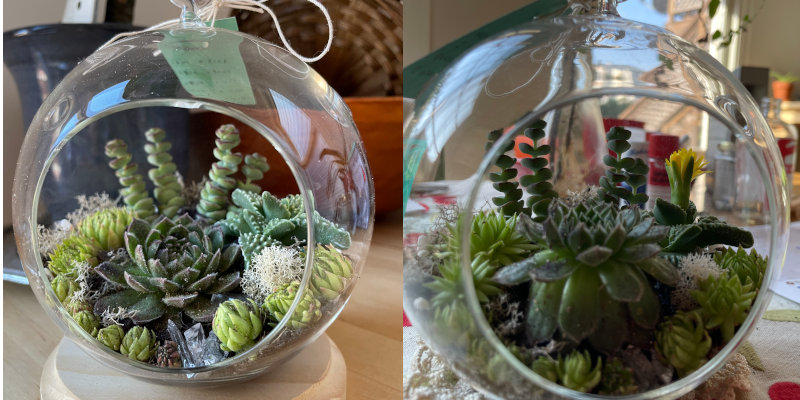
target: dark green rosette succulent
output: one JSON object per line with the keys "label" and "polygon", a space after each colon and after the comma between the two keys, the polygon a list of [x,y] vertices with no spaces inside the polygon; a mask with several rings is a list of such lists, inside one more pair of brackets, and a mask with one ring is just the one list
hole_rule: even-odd
{"label": "dark green rosette succulent", "polygon": [[106,251],[123,247],[124,243],[123,235],[128,225],[133,221],[133,213],[129,209],[123,208],[112,208],[98,211],[89,216],[80,222],[78,229],[84,237],[90,238],[94,239],[101,249]]}
{"label": "dark green rosette succulent", "polygon": [[79,289],[79,287],[75,280],[71,277],[66,275],[56,275],[51,281],[51,287],[59,301],[62,303],[64,303],[66,299],[70,297],[73,293]]}
{"label": "dark green rosette succulent", "polygon": [[[236,207],[229,210],[225,219],[219,222],[226,234],[239,235],[239,240],[246,263],[249,267],[252,257],[257,254],[266,247],[276,244],[291,245],[298,241],[307,241],[307,221],[302,202],[298,196],[294,196],[281,200],[266,191],[260,194],[236,188],[230,196]],[[318,244],[331,245],[340,249],[345,249],[349,247],[351,242],[349,233],[323,217],[315,211],[313,215],[315,240]]]}
{"label": "dark green rosette succulent", "polygon": [[120,346],[120,351],[123,355],[127,355],[131,359],[143,362],[148,362],[154,356],[158,346],[155,333],[151,330],[145,327],[139,326],[133,326],[124,336]]}
{"label": "dark green rosette succulent", "polygon": [[753,288],[757,293],[762,284],[767,265],[767,259],[760,256],[753,248],[749,254],[743,248],[739,247],[738,249],[729,248],[716,254],[714,258],[715,263],[725,270],[732,274],[738,276],[742,285],[751,284]]}
{"label": "dark green rosette succulent", "polygon": [[557,370],[559,381],[562,385],[573,390],[584,392],[589,392],[600,383],[601,379],[602,361],[599,357],[592,368],[592,359],[588,351],[580,352],[575,350],[563,359],[559,358],[557,365]]}
{"label": "dark green rosette succulent", "polygon": [[555,360],[548,356],[540,356],[534,360],[531,366],[532,370],[539,375],[553,382],[558,382],[558,366],[556,360]]}
{"label": "dark green rosette succulent", "polygon": [[700,306],[700,311],[707,329],[720,328],[724,342],[730,342],[735,332],[735,327],[743,323],[746,318],[756,293],[752,286],[752,283],[742,284],[738,276],[734,274],[723,274],[718,277],[710,276],[706,279],[699,282],[699,290],[692,291],[691,295]]}
{"label": "dark green rosette succulent", "polygon": [[78,325],[84,330],[92,336],[97,336],[100,325],[100,320],[95,314],[90,311],[81,311],[73,315],[73,318]]}
{"label": "dark green rosette succulent", "polygon": [[316,248],[314,258],[314,267],[311,278],[311,289],[314,294],[325,299],[331,300],[337,297],[344,289],[346,284],[352,277],[353,272],[351,263],[349,259],[336,249],[328,247],[319,244]]}
{"label": "dark green rosette succulent", "polygon": [[712,344],[711,338],[705,328],[702,317],[697,311],[687,312],[679,312],[667,318],[660,325],[656,335],[656,349],[660,357],[671,365],[675,367],[680,377],[685,376],[702,366],[707,360],[706,356]]}
{"label": "dark green rosette succulent", "polygon": [[55,274],[65,274],[75,277],[76,263],[86,262],[93,267],[97,265],[99,261],[96,255],[100,252],[100,247],[93,239],[74,234],[68,237],[55,248],[49,255],[50,261],[47,266]]}
{"label": "dark green rosette succulent", "polygon": [[626,313],[639,326],[646,329],[654,329],[659,319],[660,303],[647,278],[647,274],[666,285],[674,286],[679,280],[678,272],[670,262],[658,255],[661,249],[658,243],[667,233],[669,228],[655,224],[653,218],[643,215],[636,207],[619,210],[617,205],[598,201],[582,202],[572,208],[560,201],[554,201],[547,218],[541,225],[522,214],[517,228],[527,238],[545,248],[526,259],[504,267],[495,274],[494,281],[506,285],[515,285],[533,279],[529,300],[527,337],[533,342],[551,338],[557,327],[570,339],[578,342],[590,336],[595,347],[604,351],[611,351],[624,341],[627,334]]}
{"label": "dark green rosette succulent", "polygon": [[[265,299],[264,306],[268,311],[272,317],[275,323],[281,321],[288,311],[294,301],[300,286],[300,281],[293,281],[284,285]],[[300,329],[305,327],[309,324],[315,322],[321,318],[320,301],[313,296],[310,291],[306,291],[288,323],[287,326],[294,329]]]}
{"label": "dark green rosette succulent", "polygon": [[261,335],[263,328],[263,319],[260,308],[254,301],[250,299],[246,302],[236,299],[232,299],[224,302],[219,306],[215,314],[212,325],[212,329],[220,340],[220,348],[224,351],[242,352],[248,349],[254,345],[257,338]]}
{"label": "dark green rosette succulent", "polygon": [[229,271],[240,255],[239,245],[232,244],[225,248],[222,229],[216,225],[203,229],[200,224],[185,214],[173,219],[162,217],[151,224],[136,218],[130,225],[124,236],[127,254],[116,255],[96,268],[96,272],[107,281],[121,285],[127,289],[101,297],[95,304],[95,312],[101,313],[107,309],[123,308],[136,314],[131,318],[135,323],[140,324],[155,320],[168,312],[173,313],[181,311],[197,322],[210,322],[216,309],[211,303],[210,298],[212,294],[227,292],[237,287],[241,279],[239,271]]}
{"label": "dark green rosette succulent", "polygon": [[598,393],[602,395],[627,395],[637,393],[639,389],[635,382],[633,372],[631,368],[624,366],[620,359],[615,358],[607,360],[603,368],[602,375],[602,379],[599,388]]}
{"label": "dark green rosette succulent", "polygon": [[110,325],[110,326],[103,328],[98,331],[97,337],[98,341],[99,341],[109,348],[115,351],[119,351],[125,333],[121,326],[117,325]]}

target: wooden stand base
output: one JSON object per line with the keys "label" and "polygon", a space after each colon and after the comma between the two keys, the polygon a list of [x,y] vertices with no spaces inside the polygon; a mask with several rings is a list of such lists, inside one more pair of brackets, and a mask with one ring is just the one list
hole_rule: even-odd
{"label": "wooden stand base", "polygon": [[166,400],[188,399],[197,400],[231,398],[239,400],[258,399],[294,399],[311,400],[344,399],[346,392],[346,366],[340,351],[327,335],[323,335],[296,356],[277,368],[251,380],[223,386],[197,388],[151,384],[122,374],[101,364],[88,356],[69,339],[63,338],[46,361],[40,383],[41,400],[135,399]]}

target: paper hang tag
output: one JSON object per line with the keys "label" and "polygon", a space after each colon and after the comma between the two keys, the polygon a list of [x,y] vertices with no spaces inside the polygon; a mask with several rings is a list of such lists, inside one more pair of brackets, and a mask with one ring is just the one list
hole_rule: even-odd
{"label": "paper hang tag", "polygon": [[[255,101],[252,88],[239,48],[243,38],[235,35],[218,35],[211,32],[204,32],[197,30],[172,30],[166,29],[161,31],[165,38],[157,45],[170,66],[187,92],[196,97],[212,99],[244,105],[254,105]],[[216,20],[214,27],[239,31],[234,17]]]}

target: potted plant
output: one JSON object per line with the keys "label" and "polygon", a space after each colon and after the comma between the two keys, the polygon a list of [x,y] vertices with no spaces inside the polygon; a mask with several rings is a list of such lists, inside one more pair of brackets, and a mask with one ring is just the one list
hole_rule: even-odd
{"label": "potted plant", "polygon": [[785,101],[790,101],[794,82],[800,80],[800,77],[797,76],[790,73],[783,74],[773,70],[770,74],[775,80],[772,83],[773,97]]}

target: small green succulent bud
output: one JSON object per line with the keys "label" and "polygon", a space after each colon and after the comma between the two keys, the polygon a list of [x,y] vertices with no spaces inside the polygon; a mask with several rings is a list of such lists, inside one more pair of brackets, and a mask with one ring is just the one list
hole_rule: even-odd
{"label": "small green succulent bud", "polygon": [[100,320],[95,314],[90,311],[81,311],[75,314],[74,314],[73,318],[79,326],[93,337],[97,336],[100,325]]}
{"label": "small green succulent bud", "polygon": [[79,312],[84,311],[93,311],[93,306],[86,301],[78,300],[73,297],[68,297],[64,304],[65,307],[69,313],[73,316]]}
{"label": "small green succulent bud", "polygon": [[620,359],[615,359],[607,360],[602,372],[602,378],[598,393],[604,395],[625,395],[637,393],[639,389],[634,380],[633,371],[629,368],[624,366]]}
{"label": "small green succulent bud", "polygon": [[559,357],[557,373],[562,385],[573,390],[584,392],[588,392],[598,385],[601,379],[602,360],[598,357],[597,363],[592,369],[592,360],[590,355],[587,350],[582,353],[577,350],[566,356],[563,360]]}
{"label": "small green succulent bud", "polygon": [[541,356],[536,359],[532,364],[531,368],[534,372],[543,377],[553,382],[558,382],[558,368],[557,364],[555,360],[548,356]]}
{"label": "small green succulent bud", "polygon": [[703,324],[703,320],[697,310],[687,313],[679,312],[672,316],[667,318],[660,325],[656,334],[656,349],[661,358],[677,369],[678,375],[682,377],[687,375],[701,366],[707,361],[706,355],[710,349],[712,342],[710,337]]}
{"label": "small green succulent bud", "polygon": [[115,351],[119,351],[125,333],[121,326],[116,325],[112,325],[105,328],[100,329],[97,335],[97,339],[106,346]]}
{"label": "small green succulent bud", "polygon": [[735,327],[743,323],[746,318],[756,293],[752,287],[752,282],[743,286],[737,274],[724,274],[717,278],[710,276],[705,280],[699,282],[699,290],[692,291],[691,295],[700,306],[700,310],[707,329],[720,327],[723,339],[727,343],[733,338]]}
{"label": "small green succulent bud", "polygon": [[106,251],[124,247],[124,233],[128,225],[132,222],[133,214],[129,209],[123,208],[113,208],[98,211],[89,216],[80,223],[78,228],[83,236],[94,239],[101,248]]}
{"label": "small green succulent bud", "polygon": [[62,274],[75,275],[75,263],[86,262],[91,266],[96,266],[98,262],[97,254],[100,249],[99,245],[92,239],[77,235],[72,235],[67,238],[52,251],[49,255],[50,261],[47,266],[52,272],[58,275]]}
{"label": "small green succulent bud", "polygon": [[715,255],[714,260],[721,268],[730,271],[730,273],[738,276],[742,286],[751,283],[756,291],[760,288],[767,265],[767,259],[763,258],[753,248],[748,255],[744,248],[739,247],[738,249],[729,248]]}
{"label": "small green succulent bud", "polygon": [[[264,306],[270,313],[276,322],[281,321],[294,301],[295,297],[300,285],[300,281],[293,281],[284,285],[277,291],[269,295],[265,300]],[[310,292],[306,291],[288,323],[289,328],[301,329],[310,323],[315,322],[321,318],[320,301],[314,298]]]}
{"label": "small green succulent bud", "polygon": [[74,279],[66,275],[58,275],[51,280],[51,286],[56,296],[60,302],[64,303],[64,301],[80,288]]}
{"label": "small green succulent bud", "polygon": [[261,334],[263,327],[261,309],[252,300],[248,299],[248,303],[235,299],[231,299],[220,304],[214,316],[212,324],[212,328],[215,333],[221,342],[220,348],[224,351],[242,352],[253,346],[256,340]]}
{"label": "small green succulent bud", "polygon": [[314,294],[329,300],[336,298],[339,294],[343,292],[348,279],[352,278],[352,266],[350,260],[337,250],[332,247],[328,247],[319,245],[315,252],[314,263],[314,267],[311,279],[311,289]]}
{"label": "small green succulent bud", "polygon": [[155,333],[151,330],[147,328],[139,326],[133,326],[124,336],[120,345],[120,351],[123,355],[127,355],[131,359],[144,362],[148,362],[154,355],[158,346]]}

